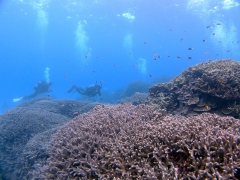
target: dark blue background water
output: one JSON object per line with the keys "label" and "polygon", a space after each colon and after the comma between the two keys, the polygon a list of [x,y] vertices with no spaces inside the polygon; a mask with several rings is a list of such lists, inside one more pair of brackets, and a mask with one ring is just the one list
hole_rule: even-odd
{"label": "dark blue background water", "polygon": [[0,75],[1,79],[0,94],[0,113],[14,106],[18,103],[13,103],[12,99],[33,93],[33,87],[39,80],[45,80],[45,69],[50,67],[50,79],[53,83],[51,96],[57,98],[77,98],[78,94],[66,94],[67,90],[74,84],[84,87],[102,81],[104,91],[114,92],[120,88],[125,88],[131,81],[140,80],[150,82],[162,76],[174,76],[179,74],[185,69],[192,65],[212,59],[230,58],[236,60],[240,60],[240,25],[239,21],[240,15],[240,2],[236,0],[183,0],[179,1],[167,0],[87,0],[20,0],[12,1],[0,0]]}

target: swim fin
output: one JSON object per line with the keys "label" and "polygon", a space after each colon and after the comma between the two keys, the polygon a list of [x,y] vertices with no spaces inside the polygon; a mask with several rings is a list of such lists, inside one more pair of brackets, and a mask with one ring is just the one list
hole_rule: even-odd
{"label": "swim fin", "polygon": [[67,92],[68,93],[70,93],[77,87],[73,85]]}
{"label": "swim fin", "polygon": [[13,102],[17,102],[23,99],[23,97],[19,97],[21,98],[15,98],[14,97]]}

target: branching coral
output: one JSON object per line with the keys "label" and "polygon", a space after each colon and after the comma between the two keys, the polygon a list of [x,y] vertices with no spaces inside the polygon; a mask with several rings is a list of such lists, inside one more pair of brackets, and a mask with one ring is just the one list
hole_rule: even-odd
{"label": "branching coral", "polygon": [[59,130],[51,144],[49,152],[50,156],[44,169],[43,178],[48,179],[129,179],[224,179],[235,178],[235,174],[239,168],[240,152],[239,154],[240,142],[239,129],[240,121],[231,117],[221,117],[216,115],[205,113],[201,115],[190,118],[186,118],[181,116],[166,116],[164,110],[154,111],[151,107],[144,105],[135,106],[124,104],[126,105],[104,106],[98,106],[90,112],[78,116]]}
{"label": "branching coral", "polygon": [[[240,63],[236,61],[230,60],[218,60],[216,61],[211,61],[193,66],[189,68],[184,71],[178,76],[168,83],[162,84],[157,84],[153,86],[149,89],[150,94],[149,99],[149,104],[152,104],[159,99],[158,96],[159,93],[163,93],[170,98],[169,103],[165,104],[165,109],[172,113],[177,114],[187,115],[193,112],[197,113],[208,112],[206,111],[214,112],[218,112],[219,114],[226,115],[225,111],[221,111],[221,109],[225,109],[235,101],[240,101]],[[163,109],[161,101],[159,104],[158,102],[154,104],[158,104]],[[205,104],[208,108],[203,108],[202,104]],[[234,118],[240,116],[233,113]],[[168,92],[166,93],[165,87],[168,87]],[[179,104],[179,107],[174,105]]]}

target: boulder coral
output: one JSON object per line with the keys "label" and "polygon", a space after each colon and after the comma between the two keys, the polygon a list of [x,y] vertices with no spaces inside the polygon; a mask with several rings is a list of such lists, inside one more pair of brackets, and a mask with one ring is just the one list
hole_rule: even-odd
{"label": "boulder coral", "polygon": [[147,99],[148,95],[147,93],[141,93],[137,92],[132,95],[133,96],[123,98],[117,101],[119,102],[116,103],[121,104],[130,103],[134,105],[144,104],[147,103]]}
{"label": "boulder coral", "polygon": [[20,176],[20,172],[24,169],[22,169],[25,164],[19,159],[22,157],[22,153],[25,146],[31,138],[38,134],[53,128],[59,127],[71,119],[65,117],[42,109],[22,107],[18,107],[0,116],[0,167],[4,174],[4,179],[16,179]]}
{"label": "boulder coral", "polygon": [[147,93],[149,88],[152,84],[147,82],[141,81],[134,81],[130,83],[129,83],[125,91],[124,97],[129,97],[133,95],[137,92],[142,93]]}
{"label": "boulder coral", "polygon": [[231,115],[238,118],[240,114],[240,106],[239,102],[240,98],[240,63],[236,61],[230,60],[218,60],[216,61],[210,61],[196,65],[190,67],[177,76],[172,80],[168,83],[156,84],[149,89],[149,94],[148,103],[155,106],[159,108],[165,108],[169,112],[174,114],[189,115],[196,115],[200,113],[207,112],[216,113],[220,115]]}
{"label": "boulder coral", "polygon": [[205,113],[200,115],[187,118],[182,116],[166,116],[166,112],[162,110],[155,111],[152,107],[145,105],[134,106],[129,104],[111,106],[103,105],[96,106],[94,109],[75,118],[70,122],[62,127],[55,135],[49,149],[49,157],[46,165],[43,169],[43,178],[48,180],[59,179],[140,179],[165,179],[169,180],[178,179],[235,179],[239,178],[240,158],[240,142],[239,129],[240,121],[231,117],[221,117],[215,114]]}
{"label": "boulder coral", "polygon": [[77,115],[86,112],[93,108],[96,104],[93,102],[66,100],[56,100],[49,98],[39,98],[21,103],[18,107],[6,112],[0,116],[0,174],[2,174],[2,178],[8,180],[12,179],[16,180],[29,179],[38,179],[40,173],[39,169],[45,162],[46,158],[49,156],[47,152],[48,146],[51,138],[62,125],[70,121],[71,117],[75,117],[74,111],[79,113]]}

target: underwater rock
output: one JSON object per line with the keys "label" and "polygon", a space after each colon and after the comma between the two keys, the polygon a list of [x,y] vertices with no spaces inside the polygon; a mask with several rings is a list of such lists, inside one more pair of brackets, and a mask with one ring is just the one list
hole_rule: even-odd
{"label": "underwater rock", "polygon": [[[226,109],[230,106],[232,111],[236,113],[231,113],[234,117],[238,118],[240,113],[238,113],[240,104],[240,63],[229,59],[210,61],[192,66],[185,70],[179,75],[174,78],[170,82],[162,84],[156,84],[150,87],[149,91],[148,104],[153,105],[157,107],[166,109],[168,113],[186,115],[194,111],[199,113],[208,111],[209,112],[213,112],[224,115],[229,115],[224,111],[220,109]],[[161,93],[164,93],[164,98],[169,100],[163,104],[159,99]],[[207,111],[205,107],[210,107]]]}

